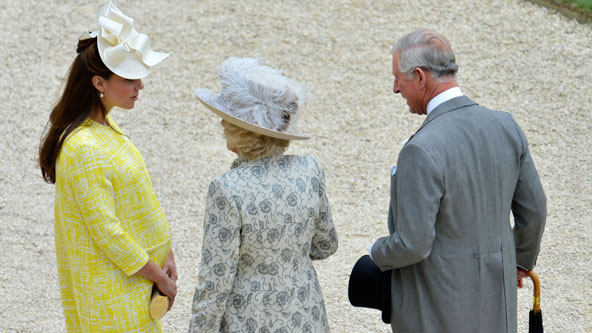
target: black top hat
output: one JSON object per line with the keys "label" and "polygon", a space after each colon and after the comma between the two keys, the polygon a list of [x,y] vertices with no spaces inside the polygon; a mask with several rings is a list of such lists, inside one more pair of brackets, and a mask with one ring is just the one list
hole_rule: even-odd
{"label": "black top hat", "polygon": [[357,261],[352,270],[349,281],[348,292],[349,301],[353,306],[377,309],[382,311],[382,319],[384,323],[390,323],[391,305],[391,270],[382,272],[368,255],[364,255]]}

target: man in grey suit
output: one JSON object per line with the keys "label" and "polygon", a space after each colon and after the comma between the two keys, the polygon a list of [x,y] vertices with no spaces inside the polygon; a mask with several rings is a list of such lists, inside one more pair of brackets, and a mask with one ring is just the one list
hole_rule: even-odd
{"label": "man in grey suit", "polygon": [[[370,248],[370,256],[382,271],[391,270],[391,324],[394,332],[513,332],[517,331],[517,282],[526,276],[524,271],[534,267],[539,251],[546,218],[546,197],[529,151],[525,135],[509,113],[487,110],[463,95],[454,78],[458,67],[448,41],[439,33],[428,30],[419,30],[401,37],[393,46],[394,93],[399,93],[406,99],[411,113],[427,114],[426,120],[400,151],[397,164],[391,172],[391,197],[388,218],[389,236],[379,238]],[[510,222],[510,212],[514,219],[514,227]]]}

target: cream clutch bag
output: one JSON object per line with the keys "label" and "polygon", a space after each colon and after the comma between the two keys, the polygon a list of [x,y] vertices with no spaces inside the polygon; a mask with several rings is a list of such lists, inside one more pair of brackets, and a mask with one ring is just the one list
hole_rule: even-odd
{"label": "cream clutch bag", "polygon": [[168,310],[169,305],[169,301],[168,297],[160,293],[160,292],[156,286],[153,286],[151,298],[149,308],[150,316],[154,319],[160,319],[165,315]]}

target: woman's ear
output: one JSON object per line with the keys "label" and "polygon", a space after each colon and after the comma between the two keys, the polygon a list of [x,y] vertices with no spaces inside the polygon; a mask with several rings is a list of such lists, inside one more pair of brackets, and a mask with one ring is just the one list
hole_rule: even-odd
{"label": "woman's ear", "polygon": [[105,89],[105,79],[102,77],[98,75],[96,75],[91,78],[93,86],[100,92],[103,93]]}

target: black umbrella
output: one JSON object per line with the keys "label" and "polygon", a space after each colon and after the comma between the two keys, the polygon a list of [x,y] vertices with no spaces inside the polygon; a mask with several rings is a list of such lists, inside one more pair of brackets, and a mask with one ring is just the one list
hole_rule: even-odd
{"label": "black umbrella", "polygon": [[529,276],[533,282],[534,287],[533,298],[533,309],[529,313],[529,333],[543,333],[542,312],[540,306],[540,283],[538,275],[532,270],[527,272]]}

